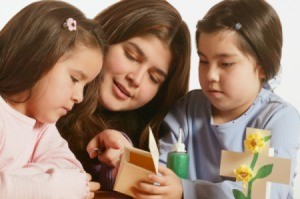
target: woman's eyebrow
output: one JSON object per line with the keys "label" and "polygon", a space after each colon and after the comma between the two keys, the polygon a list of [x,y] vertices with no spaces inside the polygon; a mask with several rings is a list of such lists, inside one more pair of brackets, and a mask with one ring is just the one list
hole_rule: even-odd
{"label": "woman's eyebrow", "polygon": [[135,43],[130,41],[129,40],[128,44],[135,48],[135,49],[138,53],[139,54],[143,56],[144,58],[145,56],[145,55],[141,48]]}

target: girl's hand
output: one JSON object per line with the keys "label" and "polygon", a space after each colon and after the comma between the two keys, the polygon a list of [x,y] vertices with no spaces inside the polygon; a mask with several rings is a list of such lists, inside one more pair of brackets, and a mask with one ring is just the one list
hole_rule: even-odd
{"label": "girl's hand", "polygon": [[[124,147],[127,146],[132,147],[131,143],[127,140],[121,132],[111,129],[107,129],[99,133],[91,140],[87,146],[87,151],[89,154],[90,158],[94,158],[98,156],[98,159],[102,162],[114,167],[118,166],[120,160],[124,150]],[[95,150],[96,148],[101,150],[97,151]]]}
{"label": "girl's hand", "polygon": [[94,192],[100,189],[100,184],[97,182],[95,182],[91,181],[92,178],[90,174],[86,173],[87,177],[87,178],[89,189],[90,190],[88,195],[87,198],[88,199],[93,199],[95,195],[95,193]]}
{"label": "girl's hand", "polygon": [[[162,165],[159,165],[159,169],[158,170],[162,175],[162,176],[151,174],[147,177],[149,178],[145,181],[138,183],[137,187],[134,187],[132,190],[135,195],[136,198],[149,199],[182,199],[183,195],[183,190],[180,178],[171,170],[167,168]],[[157,185],[154,185],[154,181],[155,183]]]}

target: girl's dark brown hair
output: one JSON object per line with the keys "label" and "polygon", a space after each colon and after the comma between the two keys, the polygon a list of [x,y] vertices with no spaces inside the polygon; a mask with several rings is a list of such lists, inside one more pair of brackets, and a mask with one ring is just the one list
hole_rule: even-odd
{"label": "girl's dark brown hair", "polygon": [[[0,94],[9,99],[9,96],[25,91],[29,91],[47,72],[51,70],[58,60],[66,53],[74,49],[78,44],[97,49],[103,52],[105,46],[102,37],[101,29],[91,20],[87,19],[82,12],[75,7],[67,3],[58,1],[38,1],[27,6],[17,13],[4,27],[0,33]],[[77,31],[70,31],[62,25],[69,18],[73,18],[77,23]],[[30,95],[23,100],[29,99]]]}
{"label": "girl's dark brown hair", "polygon": [[196,37],[197,45],[200,35],[201,37],[201,32],[210,33],[217,31],[228,30],[234,30],[237,34],[240,49],[246,54],[254,58],[261,65],[265,75],[266,76],[264,81],[267,81],[275,76],[280,70],[280,64],[282,49],[283,38],[282,37],[282,26],[278,15],[271,5],[270,5],[264,0],[224,0],[212,7],[204,17],[203,19],[199,21],[197,25]]}
{"label": "girl's dark brown hair", "polygon": [[[170,70],[167,78],[159,90],[156,96],[147,104],[141,108],[135,110],[123,112],[113,112],[103,109],[99,103],[97,107],[87,109],[87,107],[91,107],[88,103],[84,102],[76,107],[70,114],[60,120],[57,125],[63,135],[69,142],[70,146],[73,151],[84,151],[87,144],[96,134],[105,129],[110,128],[125,132],[132,140],[135,146],[145,149],[148,149],[147,139],[148,135],[148,128],[150,125],[157,139],[158,137],[159,128],[163,119],[167,112],[176,100],[181,97],[188,91],[188,87],[190,66],[190,34],[187,26],[176,9],[166,1],[162,0],[123,0],[112,5],[100,13],[95,17],[95,21],[103,28],[108,45],[120,43],[135,37],[154,36],[158,38],[170,48],[172,55],[172,60]],[[95,96],[95,93],[90,94]]]}

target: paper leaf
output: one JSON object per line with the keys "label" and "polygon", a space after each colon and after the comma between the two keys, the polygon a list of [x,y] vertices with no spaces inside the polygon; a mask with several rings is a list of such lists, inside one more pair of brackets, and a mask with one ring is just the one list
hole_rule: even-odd
{"label": "paper leaf", "polygon": [[269,136],[265,136],[264,138],[264,142],[266,142],[270,140],[271,136],[270,134]]}
{"label": "paper leaf", "polygon": [[264,178],[270,175],[272,171],[273,167],[273,164],[269,164],[267,165],[262,166],[259,170],[258,170],[256,175],[255,178]]}
{"label": "paper leaf", "polygon": [[244,194],[244,193],[239,190],[235,189],[233,189],[233,194],[235,199],[247,199],[247,198]]}

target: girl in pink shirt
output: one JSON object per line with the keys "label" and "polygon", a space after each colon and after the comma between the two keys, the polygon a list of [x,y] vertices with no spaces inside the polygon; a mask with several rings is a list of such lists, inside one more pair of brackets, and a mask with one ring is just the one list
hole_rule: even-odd
{"label": "girl in pink shirt", "polygon": [[57,120],[71,110],[74,104],[82,102],[84,87],[95,78],[93,82],[88,85],[86,89],[94,89],[99,83],[99,73],[102,67],[104,47],[101,32],[92,21],[86,18],[81,11],[68,3],[57,1],[40,1],[28,5],[13,17],[0,32],[0,162],[0,199],[30,198],[45,199],[49,198],[53,199],[62,198],[72,199],[93,198],[93,192],[99,188],[99,183],[91,182],[89,174],[84,172],[81,165],[69,149],[67,143],[60,135],[55,126]]}

